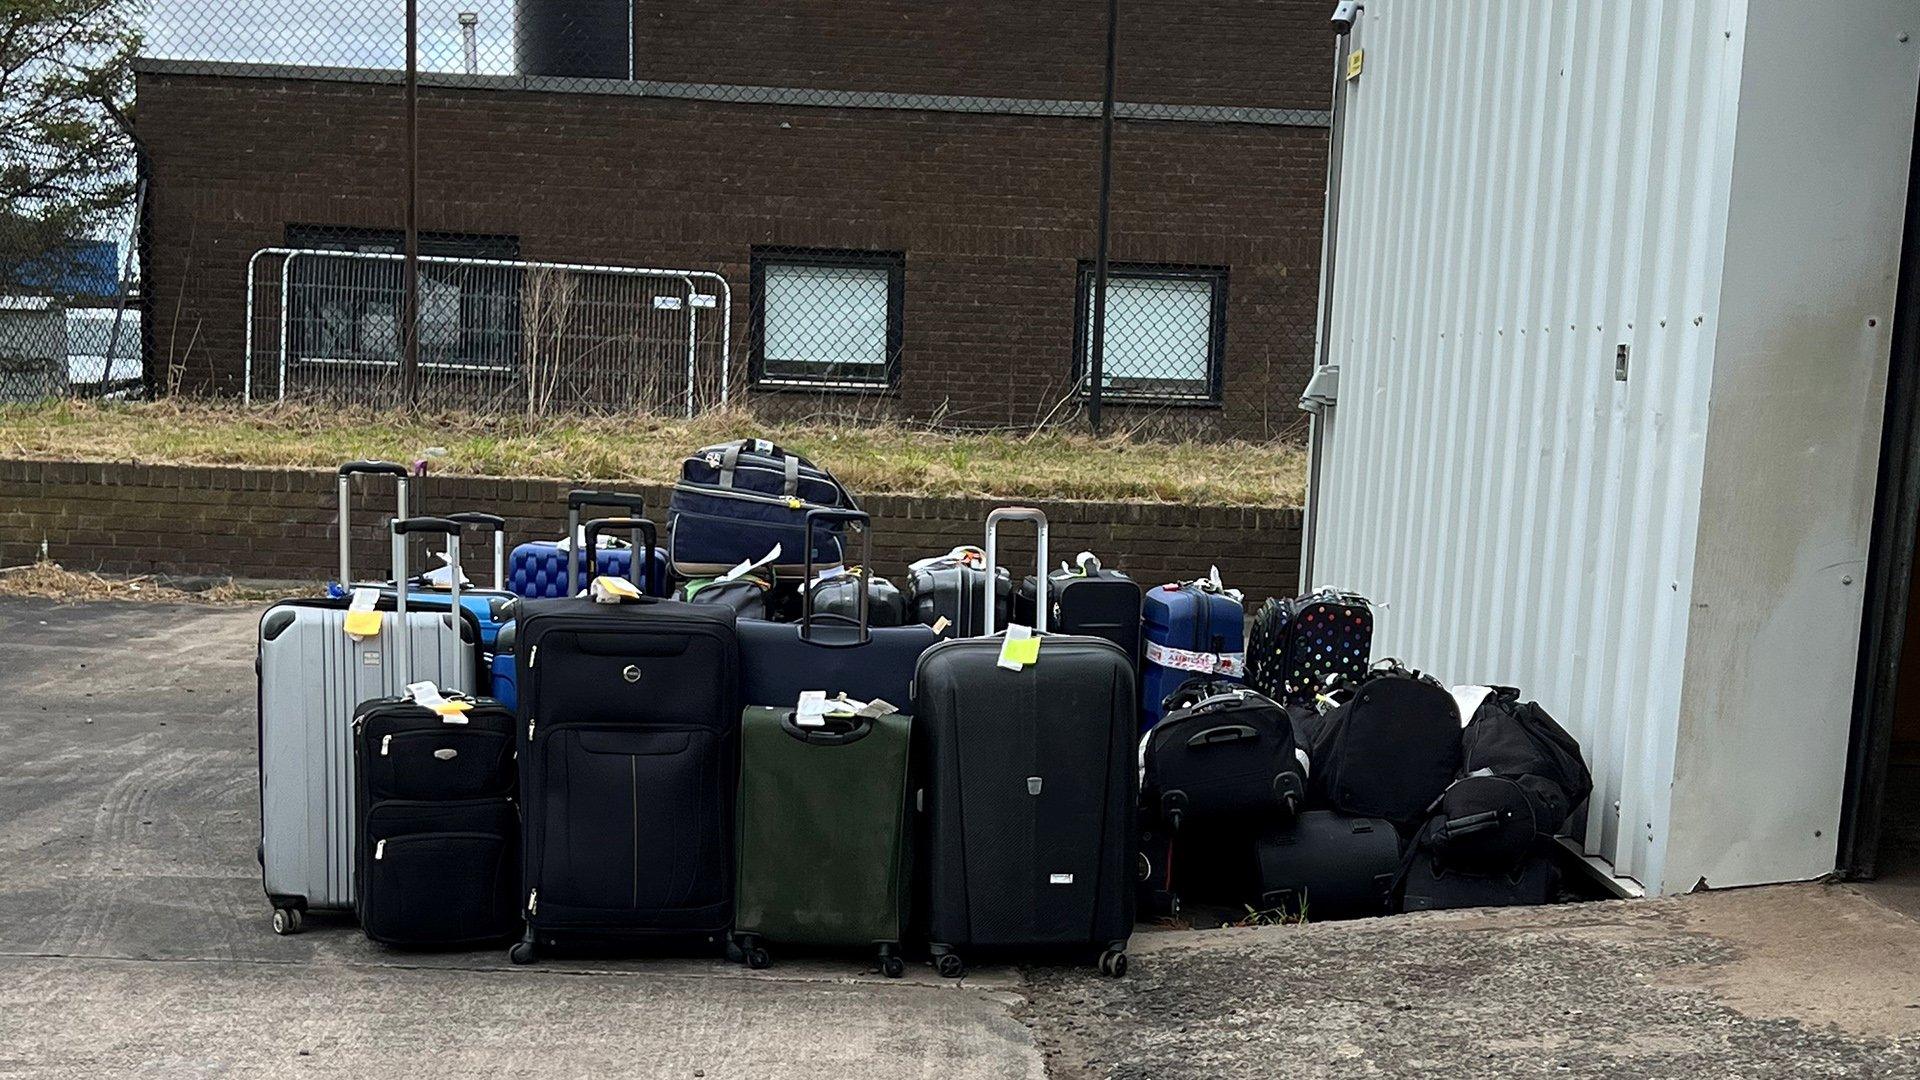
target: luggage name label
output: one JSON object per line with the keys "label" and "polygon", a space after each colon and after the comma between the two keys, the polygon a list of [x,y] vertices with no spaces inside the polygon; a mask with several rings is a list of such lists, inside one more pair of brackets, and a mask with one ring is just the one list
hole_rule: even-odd
{"label": "luggage name label", "polygon": [[1180,649],[1147,641],[1144,648],[1145,656],[1149,661],[1163,667],[1201,673],[1241,676],[1245,671],[1246,657],[1245,652],[1212,653]]}

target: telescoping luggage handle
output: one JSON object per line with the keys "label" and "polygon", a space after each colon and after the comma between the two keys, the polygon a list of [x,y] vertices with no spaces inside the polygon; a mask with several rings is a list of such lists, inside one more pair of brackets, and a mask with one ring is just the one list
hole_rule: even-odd
{"label": "telescoping luggage handle", "polygon": [[[833,508],[815,508],[806,513],[804,521],[805,532],[802,595],[803,604],[799,635],[802,641],[828,647],[850,647],[863,645],[871,640],[870,601],[872,563],[870,515],[863,511]],[[835,522],[858,525],[861,538],[861,551],[856,625],[857,633],[853,639],[834,640],[831,636],[815,636],[814,629],[816,621],[814,610],[814,540],[817,524]]]}
{"label": "telescoping luggage handle", "polygon": [[[491,532],[493,536],[493,589],[497,592],[506,591],[506,522],[502,516],[481,512],[462,512],[447,515],[447,520],[457,522],[467,529]],[[452,568],[456,577],[460,571],[457,563]]]}
{"label": "telescoping luggage handle", "polygon": [[[630,519],[643,519],[645,512],[644,497],[636,494],[588,489],[573,489],[567,494],[568,522],[568,595],[577,595],[581,587],[579,576],[579,541],[581,524],[581,512],[584,507],[610,508],[626,511]],[[643,580],[637,565],[641,553],[636,551],[636,569],[629,575],[638,586]],[[645,552],[650,562],[654,541],[650,532]],[[640,530],[636,527],[633,539],[635,548],[639,548]],[[597,561],[589,571],[589,578],[597,573]]]}
{"label": "telescoping luggage handle", "polygon": [[[450,563],[455,568],[459,567],[462,525],[458,521],[435,517],[395,518],[390,525],[392,540],[392,569],[394,577],[399,680],[402,687],[412,682],[412,641],[407,626],[409,583],[407,549],[409,536],[416,533],[446,536]],[[461,636],[462,612],[460,602],[459,573],[450,574],[449,615],[448,619],[456,657],[464,646]]]}
{"label": "telescoping luggage handle", "polygon": [[349,509],[352,478],[357,475],[371,475],[390,476],[395,479],[397,503],[395,519],[408,518],[408,470],[400,464],[375,460],[346,462],[338,468],[338,480],[339,585],[344,589],[351,589],[351,534],[349,526]]}
{"label": "telescoping luggage handle", "polygon": [[[639,517],[616,517],[590,520],[585,526],[582,547],[597,573],[597,542],[601,532],[625,527],[634,531],[636,541],[629,569],[629,577],[644,598],[643,566],[649,563],[657,541],[657,531],[652,521]],[[570,573],[570,586],[574,582]],[[572,595],[579,594],[576,587]]]}
{"label": "telescoping luggage handle", "polygon": [[[986,593],[984,620],[985,637],[996,633],[996,606],[994,592],[997,575],[997,541],[999,524],[1005,521],[1033,521],[1037,526],[1037,581],[1044,582],[1047,578],[1049,561],[1048,552],[1049,531],[1046,515],[1039,508],[1014,506],[997,508],[989,512],[986,523],[985,550],[985,583],[983,587]],[[1048,603],[1035,604],[1035,632],[1044,633],[1047,625]]]}

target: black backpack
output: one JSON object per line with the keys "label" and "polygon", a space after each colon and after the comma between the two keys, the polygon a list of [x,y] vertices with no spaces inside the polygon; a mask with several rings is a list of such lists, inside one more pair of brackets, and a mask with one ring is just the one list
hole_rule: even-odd
{"label": "black backpack", "polygon": [[1578,742],[1535,702],[1521,702],[1514,687],[1485,687],[1464,730],[1461,775],[1436,799],[1416,843],[1430,852],[1438,865],[1467,874],[1506,874],[1520,864],[1544,840],[1557,834],[1573,810],[1589,797],[1593,782]]}
{"label": "black backpack", "polygon": [[1299,754],[1289,716],[1279,704],[1243,687],[1229,685],[1228,689],[1169,713],[1143,740],[1141,800],[1144,821],[1174,832],[1194,828],[1217,831],[1256,827],[1297,813],[1305,791],[1307,766]]}
{"label": "black backpack", "polygon": [[1405,832],[1419,823],[1461,770],[1463,756],[1461,722],[1454,698],[1436,679],[1383,660],[1352,688],[1352,696],[1319,718],[1310,733],[1310,799],[1346,815],[1387,819]]}

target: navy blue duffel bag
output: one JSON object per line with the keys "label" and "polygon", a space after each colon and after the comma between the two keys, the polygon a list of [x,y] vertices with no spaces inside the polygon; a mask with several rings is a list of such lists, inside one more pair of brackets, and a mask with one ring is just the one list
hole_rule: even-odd
{"label": "navy blue duffel bag", "polygon": [[[763,439],[750,439],[702,448],[685,458],[670,502],[670,555],[674,571],[685,577],[706,577],[724,573],[741,563],[762,559],[777,543],[782,551],[772,567],[781,576],[799,575],[807,559],[807,514],[814,509],[859,510],[853,498],[828,471]],[[816,572],[843,564],[840,523],[816,523],[812,537],[812,562]]]}

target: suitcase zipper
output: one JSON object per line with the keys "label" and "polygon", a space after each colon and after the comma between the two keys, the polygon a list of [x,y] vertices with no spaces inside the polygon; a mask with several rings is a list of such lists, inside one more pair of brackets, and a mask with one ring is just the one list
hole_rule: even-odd
{"label": "suitcase zipper", "polygon": [[530,891],[527,906],[527,912],[529,916],[537,915],[537,898],[538,890],[535,888]]}
{"label": "suitcase zipper", "polygon": [[380,756],[389,756],[391,743],[393,737],[391,733],[382,737],[380,752]]}
{"label": "suitcase zipper", "polygon": [[537,660],[537,656],[539,645],[535,644],[531,648],[529,652],[529,657],[528,666],[529,670],[535,667]]}
{"label": "suitcase zipper", "polygon": [[378,861],[383,859],[387,840],[381,839],[376,844],[374,855],[374,859]]}

